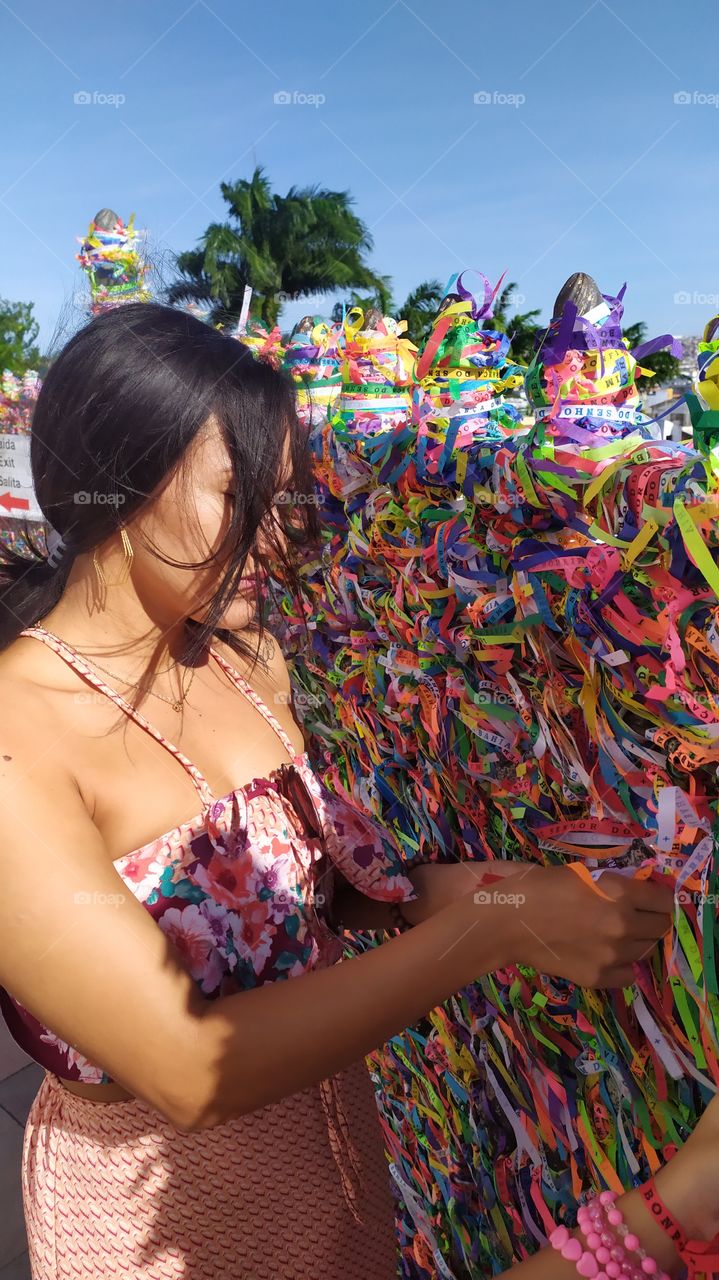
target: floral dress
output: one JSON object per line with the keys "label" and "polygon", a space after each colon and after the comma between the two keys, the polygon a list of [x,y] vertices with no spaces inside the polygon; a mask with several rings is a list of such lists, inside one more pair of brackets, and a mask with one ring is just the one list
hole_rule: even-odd
{"label": "floral dress", "polygon": [[[389,1280],[389,1185],[371,1087],[363,1064],[277,1105],[205,1131],[181,1135],[139,1100],[115,1104],[89,1102],[63,1090],[56,1079],[109,1084],[111,1075],[45,1027],[1,988],[0,1007],[14,1039],[49,1073],[29,1117],[24,1164],[24,1192],[34,1280],[78,1275],[99,1280],[115,1274],[153,1280],[171,1276],[249,1279],[281,1274],[288,1280],[334,1275],[334,1266],[343,1277],[366,1276],[367,1249],[379,1249],[383,1262],[376,1280]],[[114,862],[120,882],[141,902],[173,944],[207,1000],[298,976],[339,961],[344,947],[329,923],[337,874],[369,897],[386,901],[410,900],[415,895],[392,840],[371,818],[325,788],[260,697],[216,649],[210,653],[229,681],[254,705],[283,743],[289,759],[264,778],[257,778],[216,800],[200,771],[68,645],[40,626],[22,632],[43,642],[163,746],[191,776],[203,808],[198,815]],[[307,1236],[293,1264],[294,1252],[245,1228],[238,1243],[237,1219],[213,1228],[207,1258],[195,1256],[191,1240],[195,1211],[181,1229],[177,1223],[187,1211],[185,1183],[178,1175],[179,1143],[189,1141],[197,1152],[214,1136],[215,1148],[204,1157],[213,1167],[241,1142],[245,1160],[258,1142],[261,1150],[251,1178],[267,1178],[265,1147],[280,1115],[286,1174],[297,1165],[298,1190],[308,1195],[313,1176],[321,1187],[314,1208],[327,1222],[327,1234]],[[133,1270],[125,1248],[82,1271],[58,1225],[70,1214],[67,1230],[72,1239],[88,1205],[101,1198],[103,1214],[118,1196],[124,1221],[145,1221],[146,1213],[167,1205],[167,1199],[127,1200],[127,1184],[103,1166],[92,1125],[102,1116],[109,1117],[118,1142],[128,1156],[127,1122],[134,1136],[163,1133],[161,1146],[172,1190],[181,1261],[175,1271],[153,1257]],[[69,1249],[68,1271],[47,1269],[46,1258],[60,1256]],[[65,1146],[64,1183],[58,1169],[58,1116]],[[77,1188],[82,1163],[76,1133],[79,1121],[88,1164]],[[206,1170],[229,1195],[225,1173],[214,1167]],[[313,1149],[313,1170],[305,1169],[303,1149]],[[365,1149],[365,1174],[358,1175],[358,1149]],[[256,1116],[263,1117],[264,1138],[255,1138]],[[319,1115],[325,1136],[317,1152]],[[231,1191],[241,1208],[243,1188]],[[295,1114],[291,1139],[286,1129]],[[222,1243],[216,1232],[230,1233]]]}

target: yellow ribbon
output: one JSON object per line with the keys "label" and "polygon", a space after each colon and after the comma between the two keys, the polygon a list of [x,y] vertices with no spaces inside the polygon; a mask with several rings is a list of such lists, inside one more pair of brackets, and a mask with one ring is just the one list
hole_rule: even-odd
{"label": "yellow ribbon", "polygon": [[674,514],[687,551],[707,583],[719,598],[719,570],[696,527],[682,497],[677,497],[674,502]]}

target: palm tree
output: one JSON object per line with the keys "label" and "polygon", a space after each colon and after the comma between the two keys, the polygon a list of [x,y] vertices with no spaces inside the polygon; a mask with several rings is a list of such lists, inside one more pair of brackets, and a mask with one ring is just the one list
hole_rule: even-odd
{"label": "palm tree", "polygon": [[211,305],[211,323],[230,323],[240,315],[245,285],[253,288],[251,315],[271,328],[276,323],[283,301],[347,288],[375,289],[379,281],[365,261],[373,242],[365,225],[353,211],[350,193],[333,191],[317,186],[291,187],[284,197],[273,191],[263,169],[257,166],[251,179],[221,184],[221,193],[229,209],[229,221],[210,224],[196,249],[178,254],[176,262],[180,276],[166,291],[170,302],[196,301]]}

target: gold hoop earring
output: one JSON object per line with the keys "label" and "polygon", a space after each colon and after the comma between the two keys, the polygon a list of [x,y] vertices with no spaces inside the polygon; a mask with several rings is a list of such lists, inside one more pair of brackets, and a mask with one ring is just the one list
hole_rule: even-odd
{"label": "gold hoop earring", "polygon": [[123,548],[123,563],[118,576],[114,581],[108,582],[97,555],[97,549],[93,554],[93,564],[100,586],[104,588],[108,586],[121,586],[125,584],[129,577],[134,556],[134,551],[125,527],[119,531]]}

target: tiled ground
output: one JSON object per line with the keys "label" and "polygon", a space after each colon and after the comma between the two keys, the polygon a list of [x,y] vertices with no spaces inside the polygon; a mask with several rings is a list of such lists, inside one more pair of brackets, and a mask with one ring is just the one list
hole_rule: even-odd
{"label": "tiled ground", "polygon": [[29,1060],[11,1041],[0,1021],[0,1280],[30,1280],[30,1270],[27,1258],[21,1196],[20,1167],[24,1125],[30,1106],[42,1079],[43,1070]]}

